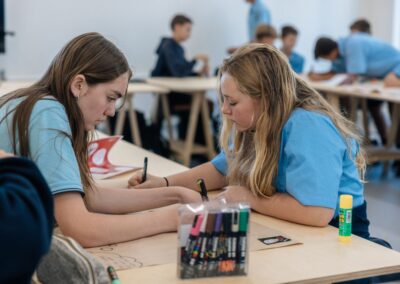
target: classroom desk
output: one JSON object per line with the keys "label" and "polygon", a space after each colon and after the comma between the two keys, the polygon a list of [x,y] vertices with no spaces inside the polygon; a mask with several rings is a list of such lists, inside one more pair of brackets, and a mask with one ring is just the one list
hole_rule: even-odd
{"label": "classroom desk", "polygon": [[[253,212],[251,216],[251,220],[287,234],[304,244],[272,249],[250,252],[249,257],[249,272],[247,276],[235,277],[207,278],[192,280],[179,280],[176,275],[176,263],[117,271],[122,283],[249,283],[328,283],[385,274],[400,272],[400,253],[383,247],[355,236],[352,237],[352,242],[348,244],[343,244],[338,241],[338,229],[331,227],[317,228],[299,225],[258,214]],[[110,161],[120,164],[142,165],[144,156],[149,156],[149,163],[148,167],[149,173],[163,176],[184,171],[187,168],[124,141],[119,141],[110,153]],[[129,175],[117,177],[119,182],[125,183]]]}
{"label": "classroom desk", "polygon": [[398,129],[400,117],[400,88],[384,88],[382,83],[359,83],[348,85],[332,86],[328,85],[323,82],[313,82],[309,81],[310,85],[320,92],[324,92],[327,96],[327,99],[336,110],[339,110],[339,96],[351,97],[351,104],[350,117],[355,123],[356,119],[356,114],[359,102],[361,101],[363,107],[364,119],[364,127],[366,130],[366,136],[369,136],[366,116],[367,114],[366,99],[371,99],[389,102],[393,104],[393,107],[391,115],[391,125],[389,131],[387,144],[383,147],[367,147],[368,157],[368,161],[372,163],[377,161],[400,160],[400,151],[394,148]]}
{"label": "classroom desk", "polygon": [[27,87],[33,84],[35,82],[33,81],[4,81],[0,82],[0,96],[2,96],[11,92],[18,89]]}
{"label": "classroom desk", "polygon": [[139,83],[133,82],[135,83],[129,83],[126,96],[127,96],[125,103],[119,111],[115,129],[114,135],[121,135],[123,131],[124,122],[125,122],[126,113],[128,112],[131,131],[134,142],[137,146],[142,146],[141,137],[139,131],[139,129],[136,112],[135,111],[133,98],[135,94],[142,93],[153,93],[159,95],[168,94],[169,90],[162,87],[157,86],[145,83]]}
{"label": "classroom desk", "polygon": [[[211,125],[209,115],[209,110],[205,94],[208,90],[216,90],[217,86],[217,80],[214,76],[209,78],[199,77],[171,78],[162,77],[154,77],[147,79],[147,82],[153,85],[162,87],[174,92],[183,93],[192,95],[192,99],[188,126],[185,141],[172,140],[172,131],[170,121],[170,114],[167,99],[165,96],[161,96],[161,101],[163,109],[164,115],[167,119],[171,150],[178,154],[182,159],[184,165],[189,166],[191,155],[195,153],[206,153],[209,159],[213,158],[215,155],[211,130]],[[196,145],[194,143],[194,139],[197,125],[198,117],[201,112],[205,139],[206,141],[206,146]]]}

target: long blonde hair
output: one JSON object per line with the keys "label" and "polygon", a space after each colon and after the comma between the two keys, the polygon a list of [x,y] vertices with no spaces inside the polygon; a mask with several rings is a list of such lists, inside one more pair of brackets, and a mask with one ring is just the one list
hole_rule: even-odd
{"label": "long blonde hair", "polygon": [[87,147],[90,137],[90,133],[84,129],[83,119],[83,115],[78,105],[76,100],[70,92],[70,85],[74,77],[79,74],[83,74],[89,86],[101,83],[109,82],[128,72],[130,77],[132,72],[124,55],[116,46],[101,35],[97,33],[87,33],[76,37],[69,42],[64,47],[56,56],[50,65],[47,71],[41,79],[30,87],[18,90],[5,96],[0,99],[0,107],[4,106],[8,101],[17,98],[23,98],[21,102],[18,106],[9,111],[3,118],[0,118],[0,124],[9,114],[14,113],[12,121],[12,143],[14,152],[26,157],[30,157],[29,124],[30,118],[33,108],[37,101],[44,99],[48,96],[52,96],[64,106],[70,124],[72,136],[67,133],[61,133],[71,140],[78,164],[82,183],[85,189],[92,187],[93,181],[88,167],[87,158]]}
{"label": "long blonde hair", "polygon": [[[321,113],[329,117],[340,132],[347,146],[347,151],[351,157],[352,139],[361,144],[361,138],[356,132],[353,124],[333,109],[323,97],[296,74],[289,65],[286,56],[275,48],[265,44],[249,44],[237,50],[230,58],[225,60],[219,71],[219,80],[224,72],[232,76],[241,92],[257,100],[261,110],[260,116],[256,118],[255,131],[248,130],[241,132],[237,132],[230,120],[224,117],[220,137],[220,145],[226,154],[228,162],[228,184],[236,184],[248,187],[255,195],[270,196],[275,193],[274,180],[277,175],[280,150],[282,129],[292,113],[296,108],[300,108]],[[364,153],[361,146],[358,150],[355,163],[359,171],[360,179],[364,179],[365,165]]]}

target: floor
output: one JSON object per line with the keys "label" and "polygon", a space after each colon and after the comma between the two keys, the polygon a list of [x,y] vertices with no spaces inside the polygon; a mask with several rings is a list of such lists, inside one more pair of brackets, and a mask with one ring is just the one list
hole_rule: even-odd
{"label": "floor", "polygon": [[365,197],[368,203],[368,216],[371,223],[370,228],[370,232],[372,236],[382,238],[389,242],[395,250],[400,251],[400,224],[399,220],[400,216],[400,178],[395,176],[393,169],[391,169],[386,177],[382,177],[383,167],[383,163],[368,168],[366,177],[367,181],[365,185]]}

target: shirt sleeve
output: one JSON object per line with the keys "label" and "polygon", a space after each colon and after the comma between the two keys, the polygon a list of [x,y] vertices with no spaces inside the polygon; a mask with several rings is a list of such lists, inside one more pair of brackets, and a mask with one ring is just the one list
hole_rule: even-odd
{"label": "shirt sleeve", "polygon": [[71,139],[71,131],[68,119],[64,107],[58,102],[53,99],[44,99],[37,102],[32,112],[29,128],[30,151],[31,157],[41,171],[49,186],[52,194],[56,194],[64,192],[75,191],[83,193],[83,191],[78,164],[72,144]]}
{"label": "shirt sleeve", "polygon": [[318,114],[304,114],[299,118],[284,127],[285,142],[283,151],[284,151],[286,174],[286,191],[304,205],[326,207],[335,209],[337,204],[340,181],[342,173],[342,161],[346,148],[345,144],[336,128],[329,118],[323,116]]}
{"label": "shirt sleeve", "polygon": [[211,160],[211,162],[214,166],[222,175],[226,176],[227,174],[228,167],[225,153],[223,152],[225,151],[221,151],[220,153]]}

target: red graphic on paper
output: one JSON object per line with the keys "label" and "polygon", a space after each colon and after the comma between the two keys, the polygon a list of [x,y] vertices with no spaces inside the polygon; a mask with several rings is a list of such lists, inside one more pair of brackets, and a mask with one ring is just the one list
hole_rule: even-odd
{"label": "red graphic on paper", "polygon": [[117,141],[118,142],[123,136],[111,136],[104,138],[100,139],[90,142],[88,146],[88,162],[90,170],[93,175],[103,175],[98,178],[105,178],[126,172],[131,170],[135,168],[135,167],[116,165],[112,164],[108,159],[108,155],[111,149]]}

